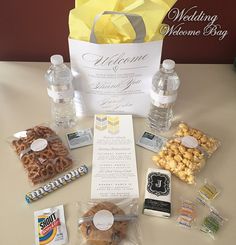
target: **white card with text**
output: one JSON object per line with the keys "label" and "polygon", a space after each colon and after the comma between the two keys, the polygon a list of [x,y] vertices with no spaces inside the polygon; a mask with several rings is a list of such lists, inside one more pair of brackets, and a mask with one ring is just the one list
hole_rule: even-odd
{"label": "white card with text", "polygon": [[133,132],[133,124],[131,115],[95,115],[94,124],[94,136],[93,155],[92,174],[91,195],[91,199],[106,199],[129,198],[139,198],[139,193],[136,161],[134,137]]}

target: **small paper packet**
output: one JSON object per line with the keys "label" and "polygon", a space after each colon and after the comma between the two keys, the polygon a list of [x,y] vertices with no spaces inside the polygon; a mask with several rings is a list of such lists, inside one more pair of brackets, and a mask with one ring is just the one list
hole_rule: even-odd
{"label": "small paper packet", "polygon": [[64,211],[63,205],[62,205],[51,208],[49,208],[37,211],[34,212],[34,216],[35,236],[35,244],[38,245],[62,245],[67,243],[68,241],[67,231],[65,222]]}
{"label": "small paper packet", "polygon": [[70,149],[74,149],[79,148],[85,146],[92,145],[93,143],[93,134],[91,129],[89,128],[90,129],[79,130],[74,132],[68,133],[66,135],[67,141]]}
{"label": "small paper packet", "polygon": [[158,153],[160,151],[167,141],[167,138],[165,138],[161,136],[155,135],[146,131],[145,131],[139,139],[136,144],[149,150]]}

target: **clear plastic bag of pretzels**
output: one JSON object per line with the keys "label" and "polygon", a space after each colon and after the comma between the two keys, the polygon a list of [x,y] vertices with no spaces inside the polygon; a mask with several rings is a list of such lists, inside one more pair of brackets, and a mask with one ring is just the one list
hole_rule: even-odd
{"label": "clear plastic bag of pretzels", "polygon": [[191,184],[196,184],[196,176],[205,165],[207,159],[211,157],[214,152],[219,148],[220,142],[216,139],[206,134],[200,130],[195,128],[190,127],[188,124],[182,122],[178,126],[177,130],[174,135],[174,136],[169,139],[161,150],[157,155],[153,156],[154,163],[160,167],[170,171],[173,174],[186,183]]}
{"label": "clear plastic bag of pretzels", "polygon": [[23,167],[26,171],[28,178],[33,185],[37,184],[42,183],[67,170],[72,166],[73,162],[70,156],[67,147],[63,143],[59,136],[49,127],[45,125],[40,125],[15,133],[12,137],[8,139],[12,147],[17,154],[21,162]]}
{"label": "clear plastic bag of pretzels", "polygon": [[94,202],[84,203],[78,203],[79,218],[78,219],[78,229],[79,233],[78,238],[79,239],[78,244],[89,245],[137,245],[141,244],[141,232],[138,221],[138,207],[137,200],[126,199],[117,201],[112,200],[103,200]]}

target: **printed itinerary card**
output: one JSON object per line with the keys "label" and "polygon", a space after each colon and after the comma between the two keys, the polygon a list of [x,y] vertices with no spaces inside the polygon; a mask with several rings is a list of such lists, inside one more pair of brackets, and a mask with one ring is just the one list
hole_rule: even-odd
{"label": "printed itinerary card", "polygon": [[94,128],[93,162],[92,169],[91,199],[120,198],[138,198],[139,194],[137,172],[135,149],[133,130],[132,115],[95,115]]}

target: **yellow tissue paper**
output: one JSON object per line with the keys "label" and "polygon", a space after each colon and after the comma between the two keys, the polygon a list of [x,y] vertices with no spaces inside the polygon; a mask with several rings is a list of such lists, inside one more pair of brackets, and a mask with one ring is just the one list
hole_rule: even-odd
{"label": "yellow tissue paper", "polygon": [[[163,39],[163,37],[160,33],[159,30],[166,15],[172,6],[175,4],[176,0],[76,0],[74,9],[70,11],[69,20],[70,38],[85,41],[89,41],[95,17],[105,11],[111,11],[138,15],[142,17],[145,25],[146,31],[145,42],[154,41]],[[97,20],[94,26],[94,30],[97,43],[132,43],[136,36],[135,32],[130,23],[124,15],[109,14],[107,15],[102,15]]]}

